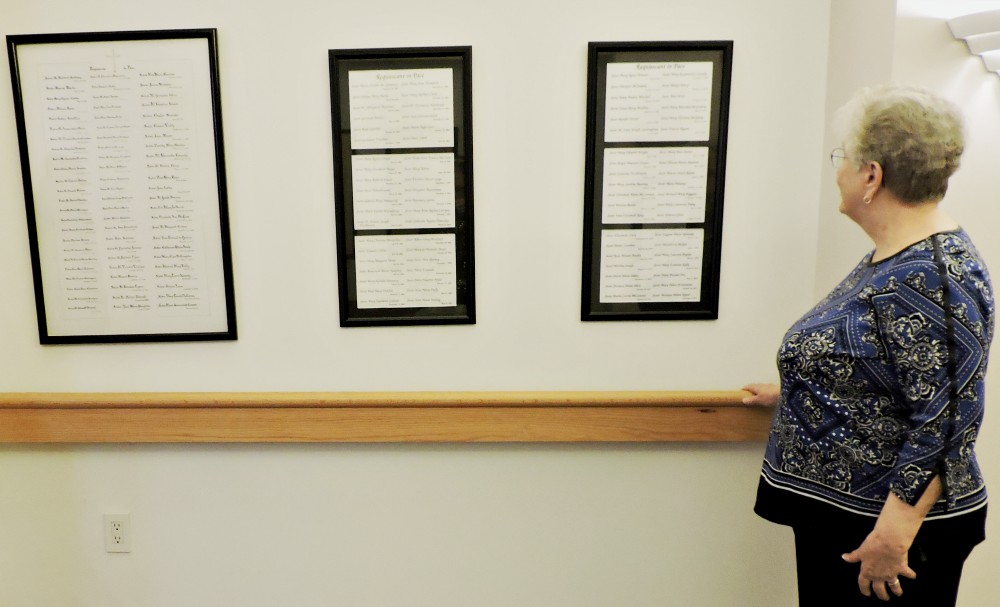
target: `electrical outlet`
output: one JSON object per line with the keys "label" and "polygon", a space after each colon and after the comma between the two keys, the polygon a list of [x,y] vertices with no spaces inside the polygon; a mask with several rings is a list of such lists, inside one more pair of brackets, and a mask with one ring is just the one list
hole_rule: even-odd
{"label": "electrical outlet", "polygon": [[123,514],[104,514],[105,548],[107,553],[126,553],[131,552],[131,535],[130,516],[127,512]]}

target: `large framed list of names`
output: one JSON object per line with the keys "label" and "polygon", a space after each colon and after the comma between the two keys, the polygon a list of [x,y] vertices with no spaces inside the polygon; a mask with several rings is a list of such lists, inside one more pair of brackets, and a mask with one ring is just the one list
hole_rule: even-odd
{"label": "large framed list of names", "polygon": [[582,320],[717,319],[728,111],[732,55],[732,41],[700,41],[696,42],[650,42],[591,43],[589,47]]}
{"label": "large framed list of names", "polygon": [[215,29],[13,35],[7,36],[28,223],[40,341],[45,344],[237,339],[227,207]]}
{"label": "large framed list of names", "polygon": [[435,47],[431,48],[329,50],[331,90],[341,326],[475,323],[472,151],[471,47]]}

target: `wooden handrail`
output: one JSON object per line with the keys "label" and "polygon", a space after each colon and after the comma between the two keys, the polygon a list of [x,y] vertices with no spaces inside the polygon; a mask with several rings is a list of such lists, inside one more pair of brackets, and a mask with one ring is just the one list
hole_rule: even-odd
{"label": "wooden handrail", "polygon": [[162,408],[222,407],[253,408],[267,407],[328,408],[355,407],[400,408],[429,407],[537,407],[541,406],[620,407],[715,407],[742,406],[742,391],[553,391],[427,392],[155,392],[57,393],[0,393],[0,408]]}
{"label": "wooden handrail", "polygon": [[737,441],[764,440],[770,424],[771,409],[742,405],[742,391],[500,391],[492,392],[202,392],[128,393],[0,393],[0,443],[170,443],[241,442],[596,442]]}

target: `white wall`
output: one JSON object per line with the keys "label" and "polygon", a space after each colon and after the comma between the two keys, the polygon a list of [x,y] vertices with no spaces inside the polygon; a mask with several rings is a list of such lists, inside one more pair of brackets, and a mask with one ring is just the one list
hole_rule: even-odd
{"label": "white wall", "polygon": [[[360,390],[593,388],[598,389],[715,389],[773,372],[773,352],[790,313],[809,303],[811,294],[795,283],[780,306],[762,295],[783,282],[782,276],[754,270],[779,264],[794,276],[812,272],[813,246],[807,234],[792,233],[780,240],[761,236],[777,216],[812,226],[817,176],[812,169],[789,176],[763,158],[813,156],[822,127],[823,74],[814,67],[824,62],[828,8],[778,0],[746,6],[733,0],[674,2],[631,0],[620,5],[592,0],[566,8],[525,0],[498,3],[381,1],[364,3],[295,0],[280,3],[194,0],[178,3],[42,0],[5,9],[3,33],[214,26],[219,29],[221,76],[240,338],[236,343],[50,348],[37,343],[10,93],[0,92],[3,137],[0,257],[7,289],[1,296],[5,345],[0,351],[4,389],[23,390]],[[591,41],[733,39],[735,44],[720,321],[689,323],[579,323],[587,42]],[[475,326],[343,329],[338,326],[327,48],[472,44],[473,50],[476,254],[478,322]],[[773,34],[776,13],[796,25],[778,37]]]}
{"label": "white wall", "polygon": [[[600,389],[721,389],[773,378],[774,350],[786,325],[814,300],[821,181],[824,135],[830,2],[711,0],[586,0],[569,3],[374,0],[370,2],[201,0],[159,1],[0,0],[0,33],[218,27],[240,341],[228,343],[40,347],[37,340],[10,84],[0,80],[0,391]],[[610,605],[791,605],[795,594],[790,535],[750,513],[762,445],[536,446],[100,446],[0,447],[0,605],[14,607],[208,605]],[[726,194],[720,320],[711,322],[580,323],[579,316],[587,41],[733,39],[735,46]],[[472,327],[338,328],[327,48],[473,45],[478,323]],[[104,554],[100,536],[101,513],[131,511],[136,549],[129,555]],[[997,584],[987,588],[966,604],[986,605]]]}

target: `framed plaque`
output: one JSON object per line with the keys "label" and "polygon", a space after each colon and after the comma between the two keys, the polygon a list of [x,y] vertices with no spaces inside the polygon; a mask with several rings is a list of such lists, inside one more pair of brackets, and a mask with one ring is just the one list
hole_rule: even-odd
{"label": "framed plaque", "polygon": [[17,35],[7,37],[28,224],[40,342],[46,344],[237,339],[236,331],[215,29],[195,30]]}
{"label": "framed plaque", "polygon": [[403,49],[329,50],[331,89],[340,308],[340,326],[475,323],[473,203],[471,47],[438,47]]}
{"label": "framed plaque", "polygon": [[732,41],[685,42],[590,43],[589,50],[582,310],[582,320],[717,319],[727,127],[732,55]]}

